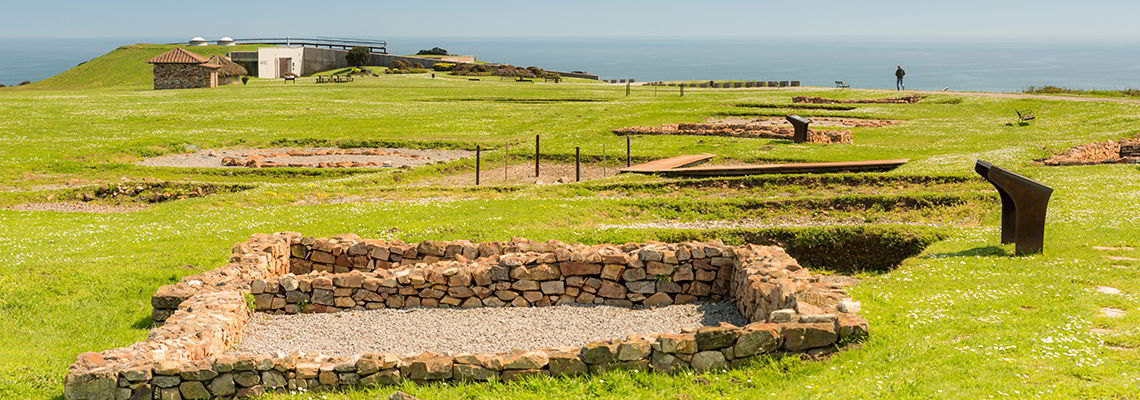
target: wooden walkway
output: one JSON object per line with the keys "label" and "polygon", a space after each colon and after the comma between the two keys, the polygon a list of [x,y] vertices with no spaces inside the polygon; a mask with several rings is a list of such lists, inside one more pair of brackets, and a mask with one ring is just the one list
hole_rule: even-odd
{"label": "wooden walkway", "polygon": [[619,170],[620,172],[629,173],[641,173],[646,174],[659,173],[672,170],[679,168],[689,167],[703,163],[715,157],[715,154],[685,155],[656,160],[645,163],[635,165]]}
{"label": "wooden walkway", "polygon": [[859,172],[880,172],[893,170],[907,163],[909,159],[898,159],[894,160],[881,160],[846,162],[805,163],[726,166],[716,166],[685,168],[680,168],[663,171],[660,173],[667,176],[699,177],[704,176],[737,176],[767,174],[799,174],[822,173]]}
{"label": "wooden walkway", "polygon": [[893,170],[907,163],[910,159],[876,160],[845,162],[830,162],[717,166],[693,166],[707,161],[715,155],[709,154],[699,154],[673,157],[636,165],[620,170],[622,172],[648,174],[658,174],[668,176],[699,177],[724,176],[737,176],[767,174],[797,174],[820,173],[860,172],[879,172]]}

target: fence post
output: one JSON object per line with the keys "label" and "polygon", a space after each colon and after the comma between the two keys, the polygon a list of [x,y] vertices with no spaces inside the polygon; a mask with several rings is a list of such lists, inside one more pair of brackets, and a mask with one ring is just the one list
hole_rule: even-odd
{"label": "fence post", "polygon": [[631,167],[631,140],[630,136],[626,136],[627,142],[627,167]]}
{"label": "fence post", "polygon": [[629,83],[627,83],[626,92],[626,97],[628,97],[630,96],[631,84]]}
{"label": "fence post", "polygon": [[540,153],[540,135],[536,135],[535,140],[535,177],[538,179],[540,171],[539,159]]}
{"label": "fence post", "polygon": [[576,147],[576,164],[575,162],[576,177],[575,181],[578,182],[580,181],[580,147]]}
{"label": "fence post", "polygon": [[683,97],[684,95],[684,83],[681,83],[679,87],[680,87],[680,97]]}
{"label": "fence post", "polygon": [[476,185],[480,185],[480,180],[481,158],[481,146],[477,145],[476,154]]}

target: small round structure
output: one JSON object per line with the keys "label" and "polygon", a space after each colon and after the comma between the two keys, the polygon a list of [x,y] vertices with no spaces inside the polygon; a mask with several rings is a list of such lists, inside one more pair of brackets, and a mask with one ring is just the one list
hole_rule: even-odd
{"label": "small round structure", "polygon": [[223,37],[217,41],[217,45],[222,46],[235,46],[236,44],[235,40],[227,36],[228,37]]}
{"label": "small round structure", "polygon": [[208,43],[204,38],[200,37],[195,37],[191,39],[190,39],[188,43],[191,46],[204,46],[208,45]]}

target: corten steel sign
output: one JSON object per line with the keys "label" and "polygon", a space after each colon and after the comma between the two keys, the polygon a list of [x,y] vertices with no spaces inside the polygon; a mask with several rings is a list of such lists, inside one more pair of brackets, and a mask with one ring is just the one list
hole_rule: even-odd
{"label": "corten steel sign", "polygon": [[976,172],[991,183],[998,190],[1002,204],[1002,217],[1001,244],[1016,243],[1016,254],[1021,255],[1040,253],[1043,251],[1044,232],[1047,208],[1053,189],[1030,179],[993,165],[988,162],[978,160],[975,167]]}
{"label": "corten steel sign", "polygon": [[792,140],[796,143],[804,143],[808,141],[808,127],[812,120],[804,118],[797,115],[788,115],[785,119],[794,126],[795,132]]}

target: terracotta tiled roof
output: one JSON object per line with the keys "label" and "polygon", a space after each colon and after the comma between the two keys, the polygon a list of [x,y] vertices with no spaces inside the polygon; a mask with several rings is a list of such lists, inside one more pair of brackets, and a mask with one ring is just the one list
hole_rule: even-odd
{"label": "terracotta tiled roof", "polygon": [[199,64],[200,67],[203,67],[213,69],[218,69],[222,67],[219,65],[208,63],[204,63],[206,64]]}
{"label": "terracotta tiled roof", "polygon": [[182,48],[176,48],[153,58],[147,61],[148,63],[157,64],[204,64],[210,61],[208,58],[196,54]]}

